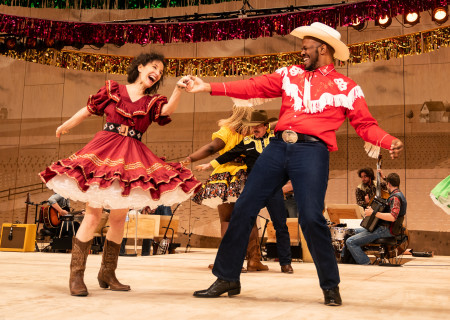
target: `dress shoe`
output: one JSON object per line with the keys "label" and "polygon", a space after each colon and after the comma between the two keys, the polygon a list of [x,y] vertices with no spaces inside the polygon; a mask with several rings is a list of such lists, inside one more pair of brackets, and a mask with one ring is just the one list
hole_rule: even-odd
{"label": "dress shoe", "polygon": [[240,285],[240,281],[229,281],[218,279],[206,290],[195,291],[193,295],[197,297],[206,298],[213,298],[218,297],[224,293],[228,293],[228,297],[229,296],[240,294],[241,287]]}
{"label": "dress shoe", "polygon": [[292,264],[287,264],[289,265],[282,265],[281,267],[281,271],[282,273],[286,273],[290,274],[294,273],[294,271],[291,265]]}
{"label": "dress shoe", "polygon": [[324,297],[324,304],[328,306],[338,306],[342,305],[342,300],[339,291],[339,287],[334,287],[336,288],[328,289],[323,289]]}

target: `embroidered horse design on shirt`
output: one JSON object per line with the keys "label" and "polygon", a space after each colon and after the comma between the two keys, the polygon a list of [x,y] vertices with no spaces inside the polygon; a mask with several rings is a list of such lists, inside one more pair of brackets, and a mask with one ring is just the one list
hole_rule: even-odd
{"label": "embroidered horse design on shirt", "polygon": [[[310,91],[302,93],[297,85],[291,82],[289,75],[293,77],[303,74],[305,71],[302,69],[295,66],[289,68],[285,66],[275,71],[282,76],[282,88],[285,92],[286,96],[290,97],[293,102],[292,106],[296,112],[301,111],[305,113],[314,113],[323,112],[327,106],[343,107],[353,111],[353,104],[356,99],[360,97],[365,97],[360,87],[357,85],[350,90],[347,95],[345,94],[333,94],[329,92],[325,92],[320,95],[319,99],[315,100],[306,99],[309,101],[303,101],[307,97],[311,97]],[[344,80],[344,78],[332,79],[339,91],[346,91],[348,87],[349,83]],[[310,90],[310,86],[305,85],[304,90]],[[305,79],[305,83],[309,81],[309,79]],[[304,102],[308,105],[304,106]],[[302,95],[303,99],[299,96]]]}

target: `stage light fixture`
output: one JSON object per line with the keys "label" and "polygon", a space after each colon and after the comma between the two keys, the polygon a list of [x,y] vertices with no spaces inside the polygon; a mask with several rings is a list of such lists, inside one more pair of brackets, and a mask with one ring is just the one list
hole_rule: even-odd
{"label": "stage light fixture", "polygon": [[382,17],[380,17],[376,20],[375,21],[375,25],[376,25],[384,29],[390,26],[392,22],[392,18],[386,15]]}
{"label": "stage light fixture", "polygon": [[52,38],[48,38],[44,39],[44,41],[45,47],[50,48],[54,47],[55,43],[55,40]]}
{"label": "stage light fixture", "polygon": [[403,16],[403,20],[404,24],[409,24],[407,25],[413,26],[420,22],[420,17],[419,13],[414,11],[409,11],[411,12],[406,12]]}
{"label": "stage light fixture", "polygon": [[366,21],[364,20],[360,20],[357,18],[356,17],[356,21],[351,24],[351,25],[355,30],[360,31],[364,30],[366,26]]}
{"label": "stage light fixture", "polygon": [[435,23],[439,25],[445,23],[448,19],[448,11],[447,7],[438,7],[434,9],[432,15],[432,19]]}
{"label": "stage light fixture", "polygon": [[36,38],[32,38],[28,37],[27,39],[26,37],[25,45],[27,49],[32,49],[36,48],[37,44],[37,40]]}
{"label": "stage light fixture", "polygon": [[13,50],[16,46],[17,42],[16,38],[12,37],[7,37],[9,38],[6,38],[4,43],[5,43],[7,50]]}

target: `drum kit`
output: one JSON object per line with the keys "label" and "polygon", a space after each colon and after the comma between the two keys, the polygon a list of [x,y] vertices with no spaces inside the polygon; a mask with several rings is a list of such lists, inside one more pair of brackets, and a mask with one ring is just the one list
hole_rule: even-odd
{"label": "drum kit", "polygon": [[349,228],[347,228],[347,224],[343,223],[337,224],[329,222],[329,228],[330,228],[332,244],[334,249],[336,258],[338,262],[341,262],[343,250],[344,249],[345,241],[350,237],[354,235],[355,235],[355,229]]}

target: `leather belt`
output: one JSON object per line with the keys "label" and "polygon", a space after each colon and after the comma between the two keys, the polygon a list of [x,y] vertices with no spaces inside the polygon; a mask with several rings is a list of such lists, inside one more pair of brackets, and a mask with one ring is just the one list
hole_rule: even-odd
{"label": "leather belt", "polygon": [[282,131],[277,131],[274,136],[278,139],[285,141],[286,143],[290,143],[313,142],[321,142],[323,141],[314,136],[304,134],[295,132],[296,131],[289,130],[286,130]]}
{"label": "leather belt", "polygon": [[103,130],[120,134],[120,135],[130,137],[135,139],[141,141],[143,134],[132,127],[127,126],[127,125],[112,123],[107,122],[104,126]]}

